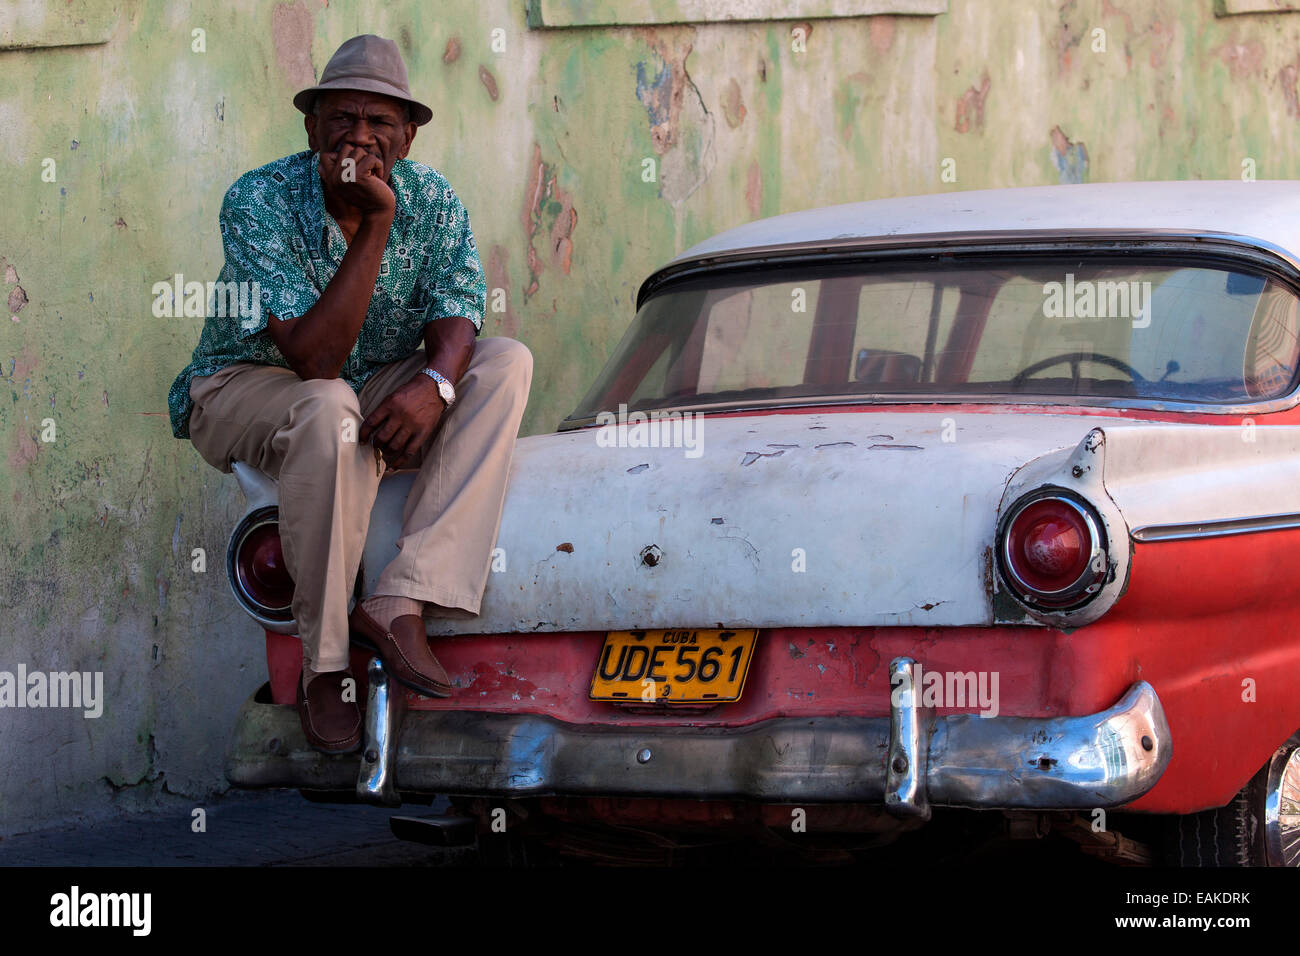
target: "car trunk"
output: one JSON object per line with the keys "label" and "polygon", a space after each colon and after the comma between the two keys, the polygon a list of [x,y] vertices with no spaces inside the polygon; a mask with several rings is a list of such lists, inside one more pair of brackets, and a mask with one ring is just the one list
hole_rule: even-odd
{"label": "car trunk", "polygon": [[[632,447],[640,435],[599,427],[527,438],[518,441],[496,552],[479,616],[430,617],[431,635],[708,627],[965,626],[993,624],[988,577],[998,506],[1009,477],[1032,458],[1077,445],[1097,420],[1077,415],[949,412],[939,408],[932,412],[860,411],[702,417],[696,421],[699,442],[692,447]],[[368,592],[392,553],[410,475],[385,480],[374,512],[363,566]]]}

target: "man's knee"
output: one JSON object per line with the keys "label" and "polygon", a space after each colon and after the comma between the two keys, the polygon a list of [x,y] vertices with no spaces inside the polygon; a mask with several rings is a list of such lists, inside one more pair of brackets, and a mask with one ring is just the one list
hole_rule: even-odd
{"label": "man's knee", "polygon": [[533,365],[533,357],[531,351],[521,342],[515,339],[504,337],[492,337],[478,341],[476,348],[488,353],[485,357],[497,371],[498,375],[507,380],[520,382],[526,389],[531,380]]}
{"label": "man's knee", "polygon": [[295,398],[290,409],[289,430],[310,432],[316,441],[333,440],[340,443],[357,443],[361,424],[360,406],[357,395],[348,383],[341,379],[312,379],[303,381],[295,391]]}

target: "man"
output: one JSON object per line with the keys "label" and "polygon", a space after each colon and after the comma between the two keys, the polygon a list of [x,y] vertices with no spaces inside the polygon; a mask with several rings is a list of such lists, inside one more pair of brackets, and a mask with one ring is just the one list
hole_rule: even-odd
{"label": "man", "polygon": [[[226,258],[219,280],[261,293],[252,315],[208,315],[191,363],[176,379],[169,396],[173,433],[190,440],[206,462],[228,473],[236,459],[278,478],[280,530],[286,565],[296,584],[292,605],[305,660],[297,694],[303,729],[314,748],[333,753],[351,752],[360,746],[361,720],[354,694],[345,694],[350,640],[376,649],[397,681],[429,696],[450,696],[449,678],[430,650],[422,616],[427,603],[478,613],[501,516],[509,463],[531,380],[532,356],[522,344],[505,338],[476,339],[482,324],[485,282],[466,210],[441,173],[405,159],[418,127],[430,122],[433,113],[410,95],[405,65],[393,41],[365,34],[345,41],[326,66],[319,84],[295,95],[294,104],[304,115],[309,148],[242,175],[225,195],[219,220]],[[398,553],[382,573],[374,594],[347,610],[383,468],[419,467],[405,507]]]}

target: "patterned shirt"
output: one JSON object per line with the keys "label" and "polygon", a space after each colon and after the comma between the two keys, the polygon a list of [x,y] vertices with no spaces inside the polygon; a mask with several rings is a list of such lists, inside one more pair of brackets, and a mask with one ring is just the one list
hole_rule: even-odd
{"label": "patterned shirt", "polygon": [[[189,438],[190,386],[193,377],[210,375],[238,361],[289,367],[266,329],[269,314],[282,321],[300,317],[312,307],[336,272],[348,247],[341,229],[325,208],[317,153],[304,151],[275,161],[241,176],[225,195],[219,219],[225,258],[217,283],[237,283],[217,287],[191,362],[171,385],[168,400],[172,430],[176,438]],[[339,375],[356,391],[383,365],[408,357],[420,348],[426,323],[448,316],[467,316],[481,333],[487,287],[466,210],[443,176],[435,169],[401,158],[394,163],[390,178],[396,199],[396,212],[364,323]]]}

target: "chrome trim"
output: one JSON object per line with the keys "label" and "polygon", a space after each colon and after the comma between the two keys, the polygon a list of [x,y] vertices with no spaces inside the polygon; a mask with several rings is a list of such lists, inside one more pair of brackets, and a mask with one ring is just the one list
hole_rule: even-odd
{"label": "chrome trim", "polygon": [[[1091,716],[1048,719],[957,716],[938,721],[930,746],[929,784],[934,802],[951,805],[1020,808],[1068,807],[1093,808],[1116,806],[1131,802],[1154,787],[1172,758],[1172,740],[1165,714],[1153,687],[1145,681],[1135,683],[1113,707]],[[944,797],[954,794],[980,801],[954,803]]]}
{"label": "chrome trim", "polygon": [[[1108,557],[1104,549],[1097,519],[1077,501],[1065,495],[1031,493],[1015,502],[1000,522],[1001,545],[999,550],[1003,570],[1013,588],[1013,593],[1022,603],[1041,609],[1056,611],[1066,610],[1074,603],[1083,601],[1087,596],[1096,594],[1104,580]],[[1068,506],[1084,521],[1090,537],[1090,549],[1088,563],[1083,572],[1068,586],[1054,591],[1042,591],[1026,583],[1018,573],[1011,558],[1011,526],[1027,508],[1043,501],[1055,501]]]}
{"label": "chrome trim", "polygon": [[920,711],[920,695],[915,683],[915,661],[905,656],[892,660],[889,668],[891,693],[889,747],[887,756],[884,801],[887,810],[894,815],[928,820],[932,816],[925,788],[927,746],[923,746],[923,715]]}
{"label": "chrome trim", "polygon": [[1300,528],[1300,514],[1289,513],[1273,515],[1264,515],[1181,524],[1147,525],[1135,528],[1130,532],[1134,541],[1141,542],[1211,538],[1234,535]]}
{"label": "chrome trim", "polygon": [[[514,797],[545,795],[649,796],[784,802],[820,801],[885,804],[891,718],[882,717],[779,718],[737,728],[708,727],[579,725],[540,715],[443,710],[411,710],[404,717],[395,771],[405,792]],[[1170,731],[1157,695],[1149,684],[1139,681],[1110,709],[1086,716],[1053,718],[938,716],[917,709],[918,756],[925,751],[926,771],[912,802],[975,808],[1086,809],[1126,805],[1151,790],[1167,766],[1171,755]],[[242,708],[227,760],[226,777],[236,786],[349,790],[355,781],[356,759],[317,754],[305,741],[295,707],[259,703],[254,696]],[[639,764],[635,755],[644,748],[652,749],[655,759]]]}
{"label": "chrome trim", "polygon": [[649,275],[639,287],[635,306],[639,309],[649,291],[673,278],[702,269],[754,265],[772,266],[774,260],[813,261],[819,254],[839,260],[853,253],[898,253],[908,257],[923,256],[932,251],[958,249],[964,252],[1027,252],[1088,250],[1105,251],[1100,244],[1112,242],[1125,248],[1139,246],[1155,252],[1219,253],[1229,258],[1251,259],[1263,265],[1290,271],[1293,282],[1300,280],[1300,260],[1289,251],[1271,242],[1242,234],[1176,229],[1118,229],[1088,228],[1064,232],[1059,229],[994,230],[842,237],[743,248],[673,260]]}
{"label": "chrome trim", "polygon": [[[692,404],[672,404],[634,410],[644,412],[697,412],[702,414],[752,412],[774,409],[817,408],[831,406],[861,406],[865,409],[887,410],[889,406],[927,405],[1016,406],[1039,406],[1049,414],[1056,408],[1108,408],[1120,410],[1137,410],[1184,414],[1208,414],[1228,416],[1251,416],[1290,409],[1300,402],[1300,389],[1286,396],[1253,405],[1217,405],[1125,398],[1107,398],[1095,396],[1058,396],[1047,402],[1046,396],[1009,393],[985,393],[958,395],[947,393],[904,394],[899,393],[835,394],[789,398],[755,399],[745,401]],[[557,426],[557,433],[598,426],[597,413],[580,419],[566,419]]]}
{"label": "chrome trim", "polygon": [[244,580],[237,561],[239,548],[251,532],[266,525],[278,525],[278,506],[273,504],[261,506],[247,513],[237,524],[231,534],[226,555],[227,580],[233,595],[240,607],[262,627],[273,632],[293,634],[297,633],[297,627],[292,610],[292,603],[281,608],[274,608],[255,601],[244,585]]}
{"label": "chrome trim", "polygon": [[1266,782],[1264,816],[1266,860],[1272,866],[1300,867],[1300,746],[1285,746],[1276,752],[1270,762]]}
{"label": "chrome trim", "polygon": [[379,657],[373,657],[366,668],[369,687],[364,720],[364,732],[360,763],[355,783],[356,796],[363,802],[392,807],[399,806],[402,801],[395,784],[396,748],[404,707],[405,693],[398,687],[394,687]]}

